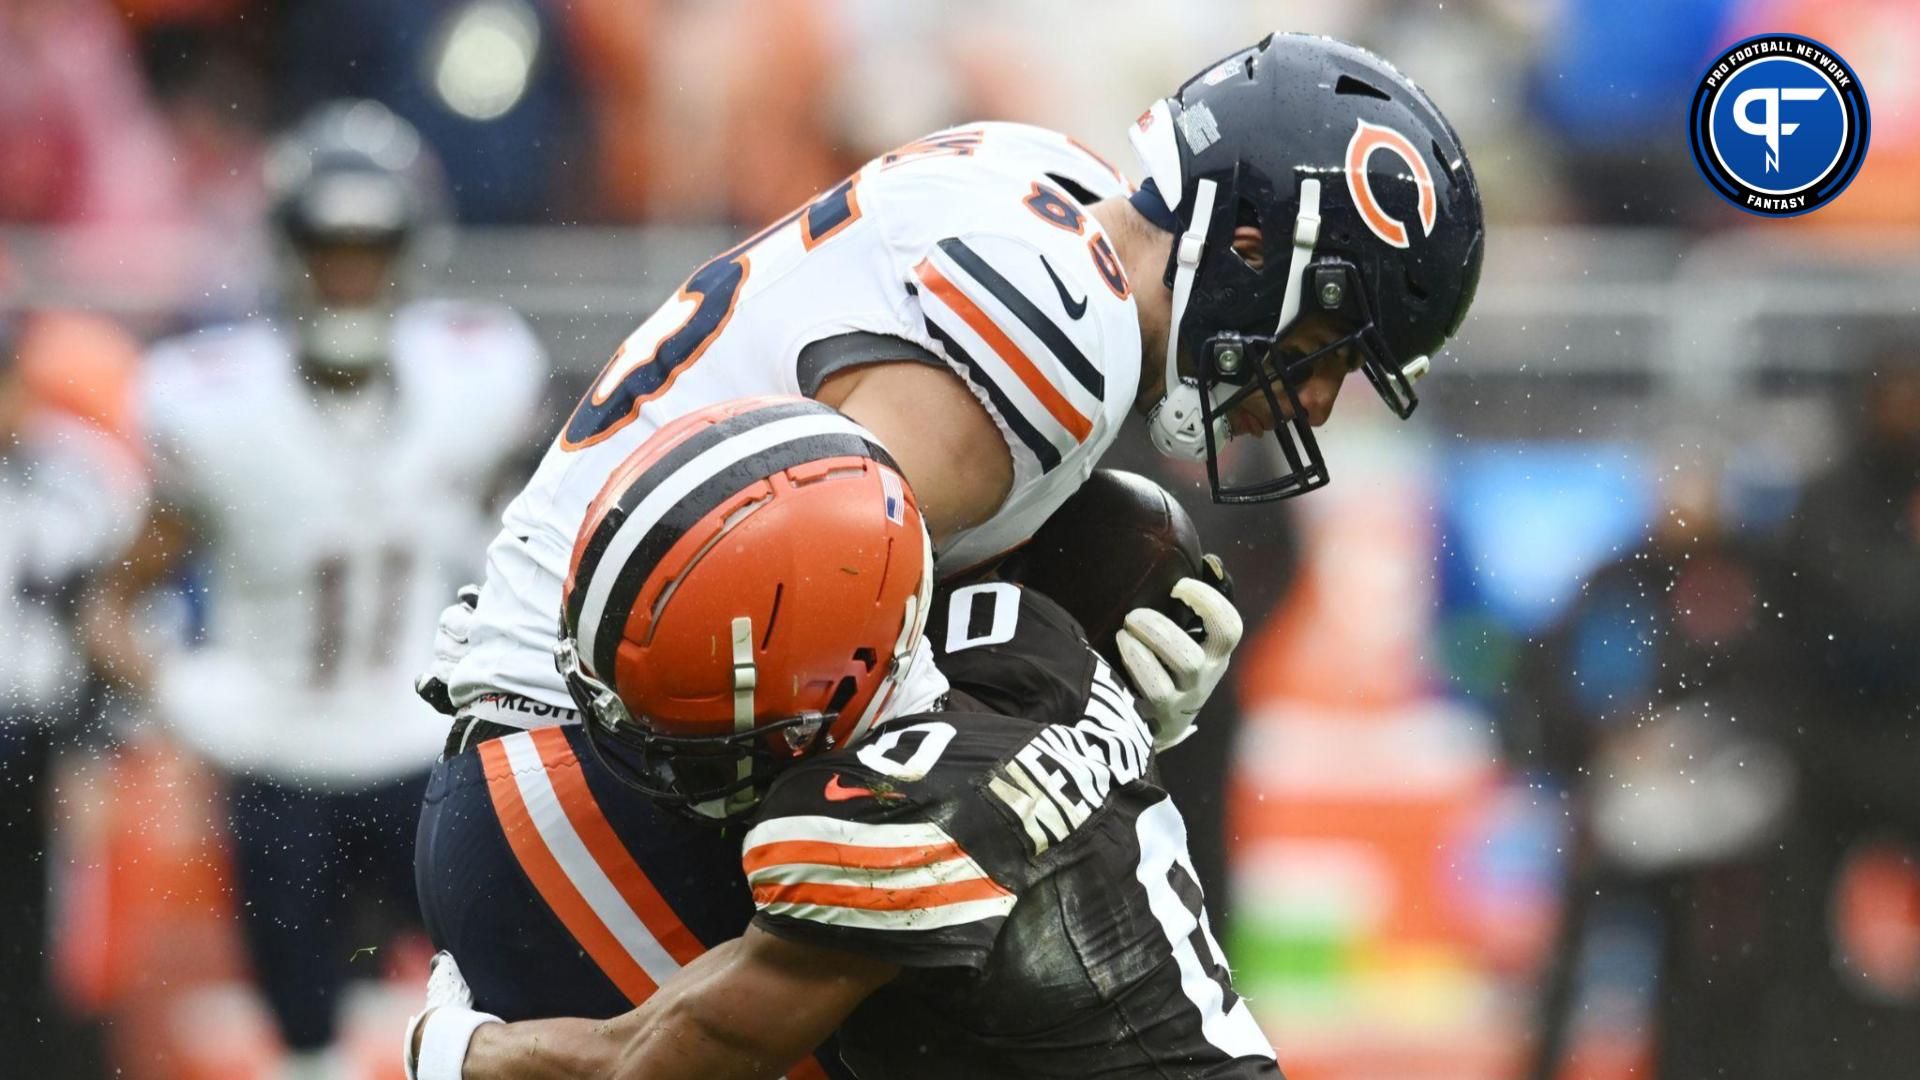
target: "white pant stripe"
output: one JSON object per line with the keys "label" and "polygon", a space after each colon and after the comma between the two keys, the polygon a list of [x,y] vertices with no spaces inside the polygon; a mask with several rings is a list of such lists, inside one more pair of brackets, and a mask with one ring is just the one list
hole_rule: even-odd
{"label": "white pant stripe", "polygon": [[542,841],[573,885],[626,951],[655,984],[664,984],[680,967],[626,901],[571,825],[554,789],[529,732],[522,732],[499,739],[511,764],[516,785]]}

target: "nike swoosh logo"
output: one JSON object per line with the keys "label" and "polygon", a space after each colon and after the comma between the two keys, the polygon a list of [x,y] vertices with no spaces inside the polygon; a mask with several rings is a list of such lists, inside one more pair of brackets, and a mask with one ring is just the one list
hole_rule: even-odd
{"label": "nike swoosh logo", "polygon": [[845,801],[858,798],[874,796],[874,792],[870,788],[858,787],[848,787],[842,783],[840,775],[836,773],[829,780],[824,790],[824,797],[829,801]]}
{"label": "nike swoosh logo", "polygon": [[836,773],[829,780],[823,792],[824,797],[829,801],[846,801],[859,798],[871,797],[884,798],[901,798],[900,793],[890,791],[886,792],[878,792],[870,788],[862,787],[851,787],[843,784],[840,775]]}
{"label": "nike swoosh logo", "polygon": [[1080,320],[1087,310],[1088,302],[1084,296],[1076,302],[1070,295],[1067,288],[1043,254],[1041,261],[1060,297],[1067,313],[1072,320]]}

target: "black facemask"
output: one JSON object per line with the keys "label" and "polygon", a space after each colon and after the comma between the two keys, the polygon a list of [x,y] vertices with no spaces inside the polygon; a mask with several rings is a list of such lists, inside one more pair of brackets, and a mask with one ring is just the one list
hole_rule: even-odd
{"label": "black facemask", "polygon": [[[1207,448],[1208,477],[1213,499],[1220,503],[1251,503],[1290,498],[1325,486],[1331,479],[1300,392],[1324,358],[1358,352],[1358,366],[1389,408],[1404,420],[1419,404],[1408,373],[1394,359],[1367,306],[1356,267],[1337,259],[1322,259],[1309,266],[1305,306],[1332,316],[1349,329],[1336,339],[1304,354],[1277,344],[1281,335],[1218,333],[1204,339],[1197,374]],[[1273,434],[1286,467],[1254,482],[1233,484],[1221,481],[1214,420],[1229,415],[1256,393],[1264,395],[1274,423]],[[1234,387],[1216,402],[1215,388]]]}

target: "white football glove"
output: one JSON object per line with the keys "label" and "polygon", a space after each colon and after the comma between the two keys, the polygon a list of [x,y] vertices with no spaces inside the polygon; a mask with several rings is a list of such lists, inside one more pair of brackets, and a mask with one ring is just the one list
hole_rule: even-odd
{"label": "white football glove", "polygon": [[[1137,608],[1128,613],[1116,638],[1119,655],[1137,696],[1138,707],[1153,731],[1156,750],[1167,750],[1192,735],[1195,718],[1225,674],[1231,654],[1243,636],[1243,621],[1227,595],[1217,588],[1190,576],[1177,582],[1170,594],[1198,614],[1206,634],[1198,643],[1170,617],[1152,608]],[[1216,557],[1208,556],[1209,569],[1219,573]]]}
{"label": "white football glove", "polygon": [[[424,1009],[409,1019],[403,1044],[403,1061],[407,1080],[459,1080],[462,1065],[474,1030],[485,1024],[502,1022],[500,1017],[472,1010],[472,993],[451,953],[443,950],[432,959]],[[414,1051],[416,1029],[419,1033],[419,1054]]]}
{"label": "white football glove", "polygon": [[455,668],[468,652],[470,631],[480,592],[479,586],[467,583],[457,591],[456,602],[443,610],[437,623],[431,667],[417,677],[414,684],[415,693],[441,713],[451,717],[457,710],[450,698],[450,684]]}

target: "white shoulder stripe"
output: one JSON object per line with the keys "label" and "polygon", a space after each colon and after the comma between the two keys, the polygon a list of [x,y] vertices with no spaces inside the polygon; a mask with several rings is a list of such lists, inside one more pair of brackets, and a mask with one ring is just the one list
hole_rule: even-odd
{"label": "white shoulder stripe", "polygon": [[743,840],[743,852],[768,844],[785,841],[812,841],[868,847],[894,848],[925,847],[953,844],[952,838],[937,825],[930,822],[867,824],[819,815],[797,815],[770,819],[752,827]]}
{"label": "white shoulder stripe", "polygon": [[898,910],[881,910],[778,901],[764,905],[759,909],[765,913],[835,926],[865,929],[904,931],[937,929],[1005,917],[1014,905],[1016,897],[1009,895],[930,907]]}
{"label": "white shoulder stripe", "polygon": [[827,884],[890,891],[922,888],[978,879],[986,876],[984,870],[970,858],[962,854],[954,858],[923,866],[888,869],[874,869],[830,864],[794,862],[765,866],[748,873],[749,884]]}

